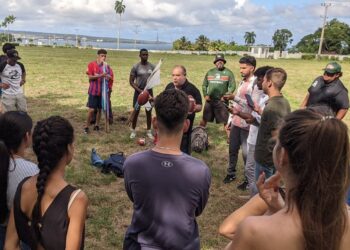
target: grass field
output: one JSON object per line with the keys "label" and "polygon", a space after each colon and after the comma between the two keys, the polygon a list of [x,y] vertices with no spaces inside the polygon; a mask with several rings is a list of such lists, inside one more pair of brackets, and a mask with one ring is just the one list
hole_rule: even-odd
{"label": "grass field", "polygon": [[[125,193],[123,180],[111,175],[104,175],[90,165],[90,156],[91,148],[96,148],[98,153],[105,159],[110,153],[122,151],[127,155],[152,147],[151,142],[147,142],[146,147],[141,147],[129,139],[129,128],[122,122],[116,121],[111,127],[111,132],[107,134],[103,132],[92,132],[88,135],[82,134],[87,114],[86,102],[87,98],[88,81],[85,73],[88,62],[96,59],[96,51],[88,49],[19,47],[19,52],[27,71],[27,82],[25,86],[25,94],[28,99],[28,111],[35,121],[45,118],[51,115],[60,115],[69,119],[75,128],[76,138],[75,142],[76,148],[75,157],[66,172],[68,181],[80,187],[87,193],[90,202],[86,227],[86,249],[121,249],[125,231],[131,220],[132,204]],[[195,156],[205,161],[212,171],[212,182],[209,201],[204,212],[198,219],[200,231],[202,249],[222,249],[228,241],[217,234],[217,229],[224,218],[243,203],[237,196],[243,193],[236,189],[236,185],[240,180],[227,185],[222,184],[222,180],[226,174],[226,170],[228,158],[228,148],[222,126],[209,124],[209,133],[211,145],[209,151]],[[258,59],[258,67],[266,65],[282,67],[288,72],[288,80],[283,92],[294,110],[298,107],[305,95],[308,87],[316,76],[320,75],[327,62],[323,61],[279,60],[262,60]],[[131,106],[133,91],[128,82],[129,75],[132,65],[139,61],[138,52],[123,52],[109,51],[107,60],[116,74],[112,95],[112,105],[115,118],[128,116]],[[161,73],[162,85],[155,88],[155,93],[160,93],[171,79],[171,70],[174,65],[181,64],[187,68],[189,80],[200,88],[204,76],[207,70],[213,67],[213,56],[208,56],[161,54],[150,53],[150,62],[156,63],[160,58],[164,59]],[[238,57],[228,56],[226,66],[234,72],[237,82],[240,78],[239,73]],[[341,79],[348,88],[350,80],[350,62],[342,63],[344,75]],[[145,114],[141,113],[138,129],[138,135],[145,136]],[[238,166],[241,175],[243,166],[240,159]],[[29,150],[28,157],[34,160],[33,154]],[[196,119],[195,125],[199,123],[200,113]],[[344,121],[349,124],[349,115]]]}

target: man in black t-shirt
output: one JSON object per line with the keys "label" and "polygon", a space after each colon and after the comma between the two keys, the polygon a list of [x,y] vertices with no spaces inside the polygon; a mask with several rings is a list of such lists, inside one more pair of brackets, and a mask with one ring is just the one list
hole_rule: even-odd
{"label": "man in black t-shirt", "polygon": [[346,114],[349,108],[349,102],[348,91],[340,80],[339,78],[342,76],[341,67],[337,62],[331,62],[326,65],[323,76],[317,77],[309,88],[308,93],[302,103],[301,108],[309,107],[311,106],[326,105],[333,111],[336,118],[341,120]]}
{"label": "man in black t-shirt", "polygon": [[189,119],[190,123],[188,130],[183,135],[181,145],[181,151],[190,155],[191,153],[191,136],[193,124],[195,117],[195,113],[202,111],[202,98],[200,92],[197,87],[188,81],[186,75],[186,71],[185,67],[181,65],[178,65],[173,68],[172,75],[173,82],[169,83],[166,87],[166,89],[178,89],[184,91],[188,96],[192,96],[194,98],[196,105],[193,112],[188,114],[187,119]]}

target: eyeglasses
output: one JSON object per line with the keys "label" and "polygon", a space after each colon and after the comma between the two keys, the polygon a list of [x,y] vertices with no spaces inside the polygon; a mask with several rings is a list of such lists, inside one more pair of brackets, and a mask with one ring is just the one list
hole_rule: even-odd
{"label": "eyeglasses", "polygon": [[329,77],[333,77],[336,73],[330,73],[325,71],[324,74],[325,75]]}

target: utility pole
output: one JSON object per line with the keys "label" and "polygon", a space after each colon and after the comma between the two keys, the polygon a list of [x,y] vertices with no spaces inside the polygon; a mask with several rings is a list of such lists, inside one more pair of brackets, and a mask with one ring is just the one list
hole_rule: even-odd
{"label": "utility pole", "polygon": [[324,38],[324,30],[326,25],[327,17],[328,8],[331,6],[331,3],[329,3],[325,2],[320,5],[325,7],[323,19],[323,24],[321,34],[320,40],[318,54],[318,58],[321,55],[323,42]]}
{"label": "utility pole", "polygon": [[75,47],[78,47],[78,36],[77,32],[78,34],[78,29],[75,29],[76,33],[75,31],[76,35],[76,37],[75,41],[76,39],[75,43]]}

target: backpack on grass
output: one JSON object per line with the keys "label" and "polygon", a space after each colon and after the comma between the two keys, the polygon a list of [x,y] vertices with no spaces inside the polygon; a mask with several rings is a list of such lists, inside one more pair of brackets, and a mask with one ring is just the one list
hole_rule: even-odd
{"label": "backpack on grass", "polygon": [[205,128],[201,126],[197,126],[199,127],[195,127],[192,131],[191,138],[191,147],[192,151],[199,153],[203,152],[203,151],[208,149],[209,142],[208,140],[208,136],[207,132]]}

